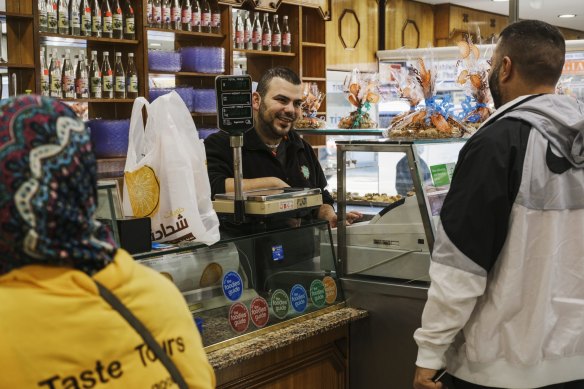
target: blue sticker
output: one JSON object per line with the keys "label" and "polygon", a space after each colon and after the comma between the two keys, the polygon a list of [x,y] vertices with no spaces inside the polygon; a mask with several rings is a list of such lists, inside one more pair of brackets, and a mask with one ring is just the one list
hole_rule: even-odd
{"label": "blue sticker", "polygon": [[272,259],[275,261],[280,261],[284,259],[284,255],[283,246],[281,245],[274,245],[276,246],[272,246]]}
{"label": "blue sticker", "polygon": [[243,290],[243,284],[241,276],[237,272],[231,271],[224,275],[222,285],[224,294],[228,299],[232,301],[236,301],[242,296]]}
{"label": "blue sticker", "polygon": [[300,313],[304,312],[307,306],[308,301],[307,300],[307,293],[304,287],[300,284],[295,284],[292,288],[290,294],[290,299],[292,307],[295,311]]}

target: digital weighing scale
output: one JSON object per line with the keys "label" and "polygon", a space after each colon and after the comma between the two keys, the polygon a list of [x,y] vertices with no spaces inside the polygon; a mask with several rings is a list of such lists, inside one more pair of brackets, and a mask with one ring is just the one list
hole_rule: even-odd
{"label": "digital weighing scale", "polygon": [[216,194],[213,203],[213,207],[218,214],[227,214],[233,216],[233,221],[239,224],[245,222],[246,218],[253,219],[260,217],[281,216],[288,217],[301,211],[305,211],[322,205],[322,197],[320,188],[267,188],[247,192],[243,192],[242,185],[243,178],[241,149],[243,145],[243,134],[253,128],[252,91],[252,84],[251,77],[247,75],[241,76],[222,75],[215,78],[217,101],[218,127],[230,135],[230,144],[233,153],[234,193]]}

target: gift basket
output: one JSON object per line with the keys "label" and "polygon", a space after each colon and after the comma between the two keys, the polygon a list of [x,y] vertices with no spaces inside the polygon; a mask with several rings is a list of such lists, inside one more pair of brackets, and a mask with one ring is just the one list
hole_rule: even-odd
{"label": "gift basket", "polygon": [[347,116],[342,118],[337,127],[344,129],[362,129],[375,128],[377,124],[370,116],[368,112],[371,108],[373,104],[377,104],[380,99],[379,82],[377,73],[363,77],[357,68],[345,79],[344,86],[344,91],[349,102],[357,108]]}
{"label": "gift basket", "polygon": [[[410,110],[393,118],[385,134],[392,138],[434,139],[460,137],[467,133],[465,126],[457,120],[453,114],[453,105],[448,96],[441,98],[437,98],[435,89],[436,81],[436,69],[431,60],[426,61],[422,58],[418,58],[413,66],[409,69],[392,70],[392,75],[396,80],[399,97],[409,102]],[[423,98],[425,105],[419,105]]]}
{"label": "gift basket", "polygon": [[493,113],[489,106],[491,98],[488,81],[488,62],[480,60],[480,49],[468,38],[457,43],[460,51],[460,57],[457,63],[458,74],[457,83],[463,87],[466,96],[462,104],[462,111],[460,118],[467,128],[471,133],[475,132],[488,117]]}
{"label": "gift basket", "polygon": [[295,125],[295,128],[302,129],[316,129],[325,128],[326,124],[325,120],[317,117],[317,113],[323,100],[324,100],[325,94],[319,91],[317,83],[305,83],[304,86],[302,101],[302,118],[298,119]]}

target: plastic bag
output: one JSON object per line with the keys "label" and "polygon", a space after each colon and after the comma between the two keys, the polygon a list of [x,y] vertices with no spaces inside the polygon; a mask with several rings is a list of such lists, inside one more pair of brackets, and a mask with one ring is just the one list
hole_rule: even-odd
{"label": "plastic bag", "polygon": [[[152,241],[175,243],[186,241],[195,241],[211,245],[219,240],[219,222],[216,214],[212,207],[210,186],[207,173],[205,150],[187,107],[176,91],[160,97],[150,104],[142,97],[135,100],[131,118],[128,151],[125,168],[123,203],[125,216],[150,217],[152,226]],[[143,127],[142,109],[145,105],[148,113],[147,127]]]}

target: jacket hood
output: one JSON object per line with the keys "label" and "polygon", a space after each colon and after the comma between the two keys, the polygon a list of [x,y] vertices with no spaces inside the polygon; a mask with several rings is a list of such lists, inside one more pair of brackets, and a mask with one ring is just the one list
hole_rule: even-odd
{"label": "jacket hood", "polygon": [[545,94],[521,103],[501,116],[520,119],[529,123],[549,141],[555,151],[569,161],[574,167],[584,168],[584,104],[573,97],[561,95]]}

